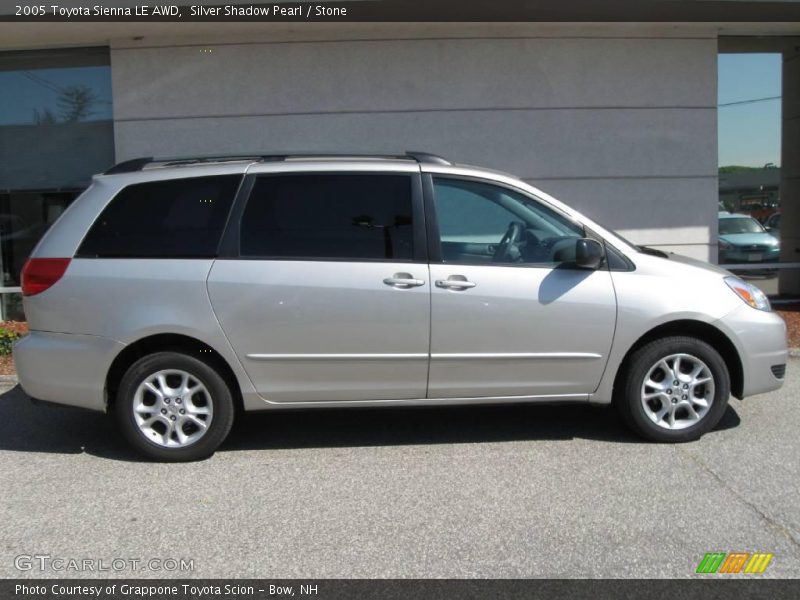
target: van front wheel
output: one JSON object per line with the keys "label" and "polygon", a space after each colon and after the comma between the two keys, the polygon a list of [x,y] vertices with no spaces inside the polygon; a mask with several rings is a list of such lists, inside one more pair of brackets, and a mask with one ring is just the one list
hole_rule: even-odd
{"label": "van front wheel", "polygon": [[615,402],[625,421],[639,434],[648,440],[660,442],[682,442],[696,440],[715,426],[724,414],[730,394],[730,378],[726,364],[718,352],[707,343],[692,337],[674,336],[653,341],[634,352],[630,358],[624,375],[622,389],[617,391]]}
{"label": "van front wheel", "polygon": [[234,409],[230,390],[221,376],[205,362],[178,352],[159,352],[141,358],[130,367],[120,382],[115,408],[118,422],[124,435],[135,448],[149,457],[160,461],[177,462],[197,460],[210,456],[226,438],[233,424]]}

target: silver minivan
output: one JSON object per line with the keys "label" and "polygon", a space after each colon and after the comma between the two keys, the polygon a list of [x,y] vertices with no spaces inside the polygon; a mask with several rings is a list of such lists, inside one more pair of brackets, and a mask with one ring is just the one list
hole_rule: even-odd
{"label": "silver minivan", "polygon": [[22,272],[24,307],[31,331],[13,350],[21,385],[31,398],[114,413],[127,440],[149,457],[172,462],[210,456],[229,433],[235,416],[250,411],[296,408],[564,402],[614,404],[628,424],[646,439],[663,442],[691,441],[716,426],[731,394],[741,399],[781,387],[787,362],[786,328],[761,291],[716,266],[632,244],[520,179],[493,171],[453,164],[429,153],[410,153],[399,156],[282,155],[125,161],[97,177],[41,240]]}

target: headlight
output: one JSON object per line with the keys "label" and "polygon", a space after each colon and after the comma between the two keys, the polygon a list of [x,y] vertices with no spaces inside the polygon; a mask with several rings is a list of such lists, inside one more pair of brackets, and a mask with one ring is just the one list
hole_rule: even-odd
{"label": "headlight", "polygon": [[731,244],[721,239],[719,241],[719,248],[723,250],[729,250],[733,247],[732,246]]}
{"label": "headlight", "polygon": [[738,295],[745,303],[756,309],[766,311],[770,311],[771,307],[768,299],[764,292],[755,286],[745,282],[737,277],[731,276],[725,278],[725,281],[732,291]]}

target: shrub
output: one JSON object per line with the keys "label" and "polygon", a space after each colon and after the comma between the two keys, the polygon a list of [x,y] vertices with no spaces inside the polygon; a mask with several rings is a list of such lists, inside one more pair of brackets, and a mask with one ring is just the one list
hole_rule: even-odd
{"label": "shrub", "polygon": [[12,347],[14,342],[21,337],[20,333],[0,326],[0,356],[8,356],[12,354]]}

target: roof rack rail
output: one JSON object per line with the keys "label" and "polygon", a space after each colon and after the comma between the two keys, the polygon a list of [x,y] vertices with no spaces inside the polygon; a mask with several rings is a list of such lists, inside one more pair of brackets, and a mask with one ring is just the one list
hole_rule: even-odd
{"label": "roof rack rail", "polygon": [[103,175],[108,175],[138,171],[148,164],[153,161],[152,157],[142,157],[121,162],[116,164],[104,172]]}
{"label": "roof rack rail", "polygon": [[219,155],[202,155],[167,157],[143,157],[131,159],[117,164],[112,167],[102,174],[108,175],[141,171],[148,165],[158,163],[164,166],[173,166],[207,162],[216,162],[246,160],[256,161],[283,160],[287,155],[266,155],[253,153],[255,154]]}
{"label": "roof rack rail", "polygon": [[407,151],[406,156],[415,160],[420,163],[425,163],[445,165],[452,165],[452,163],[446,159],[438,155],[432,153],[416,151]]}
{"label": "roof rack rail", "polygon": [[441,156],[427,152],[409,151],[402,155],[387,155],[350,153],[298,152],[267,154],[260,153],[228,155],[202,155],[179,157],[166,157],[162,158],[150,157],[140,157],[117,163],[102,174],[108,175],[137,172],[142,170],[150,164],[158,163],[163,166],[171,166],[186,165],[207,162],[218,162],[244,160],[248,160],[261,162],[278,161],[296,158],[353,157],[396,159],[410,159],[420,163],[451,165],[452,163]]}

